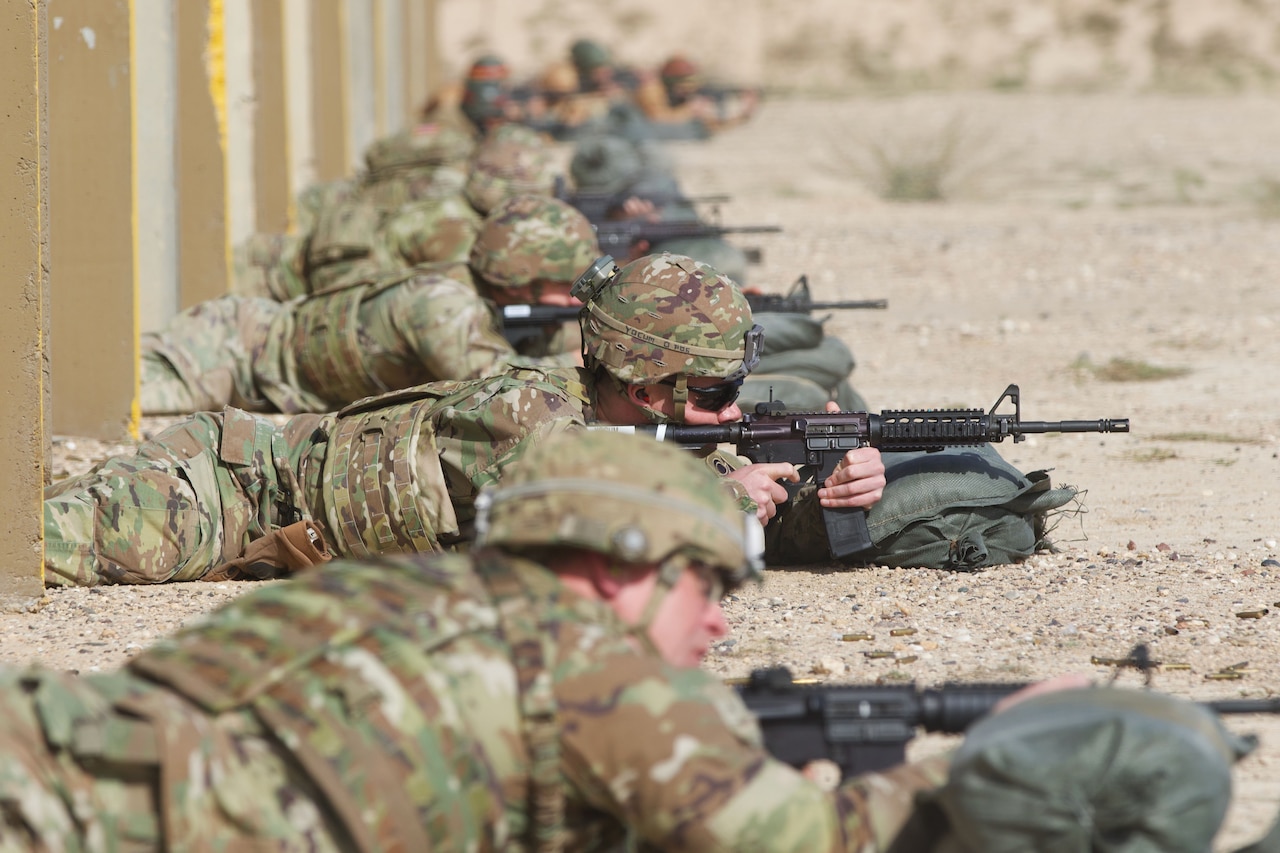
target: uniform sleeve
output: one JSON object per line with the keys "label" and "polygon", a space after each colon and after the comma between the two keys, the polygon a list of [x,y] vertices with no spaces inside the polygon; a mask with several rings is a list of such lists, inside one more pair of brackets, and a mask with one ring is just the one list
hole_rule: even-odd
{"label": "uniform sleeve", "polygon": [[616,816],[647,843],[670,851],[858,851],[864,853],[885,850],[913,818],[915,792],[936,787],[944,780],[944,765],[911,765],[890,773],[862,776],[829,794],[762,750],[754,721],[734,692],[700,669],[673,669],[645,655],[619,655],[599,661],[590,673],[558,682],[557,693],[562,725],[563,764],[570,784],[592,807]]}
{"label": "uniform sleeve", "polygon": [[459,282],[444,280],[427,285],[405,285],[414,296],[403,300],[404,309],[394,318],[399,332],[407,347],[430,374],[440,380],[463,380],[501,372],[515,355],[514,350],[497,330],[496,323],[488,306],[472,289]]}

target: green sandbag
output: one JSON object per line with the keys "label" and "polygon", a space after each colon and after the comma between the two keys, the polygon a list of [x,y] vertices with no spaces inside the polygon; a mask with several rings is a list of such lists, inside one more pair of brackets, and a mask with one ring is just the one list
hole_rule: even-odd
{"label": "green sandbag", "polygon": [[1187,700],[1156,693],[1110,688],[1086,688],[1039,695],[975,724],[953,756],[947,785],[931,795],[946,813],[953,833],[964,850],[980,853],[1203,853],[1208,850],[1230,803],[1232,764],[1254,747],[1253,741],[1227,733],[1213,713]]}
{"label": "green sandbag", "polygon": [[1040,470],[1025,475],[1001,457],[990,444],[973,447],[949,448],[934,452],[883,452],[887,484],[881,500],[869,510],[867,521],[876,548],[872,561],[880,565],[929,567],[962,570],[1018,562],[1036,551],[1045,513],[1069,503],[1078,493],[1072,488],[1051,488],[1048,473]]}

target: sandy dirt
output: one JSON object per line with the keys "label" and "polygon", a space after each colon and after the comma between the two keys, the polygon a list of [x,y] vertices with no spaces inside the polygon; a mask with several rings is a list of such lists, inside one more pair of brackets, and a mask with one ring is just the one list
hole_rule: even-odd
{"label": "sandy dirt", "polygon": [[[1115,670],[1090,659],[1122,657],[1139,641],[1167,665],[1154,676],[1157,689],[1196,698],[1268,697],[1280,690],[1280,511],[1276,495],[1280,461],[1280,292],[1273,280],[1280,240],[1273,175],[1280,177],[1280,115],[1266,99],[939,95],[903,99],[768,102],[754,122],[708,143],[674,148],[688,191],[733,193],[720,212],[727,224],[781,224],[786,233],[742,240],[765,252],[749,283],[780,290],[806,272],[818,298],[889,298],[889,310],[834,315],[827,328],[847,340],[860,360],[853,382],[874,408],[990,406],[1010,382],[1021,385],[1024,419],[1131,418],[1131,435],[1040,436],[999,450],[1023,470],[1051,468],[1054,481],[1083,488],[1082,512],[1059,520],[1056,553],[975,573],[818,567],[771,570],[766,583],[727,603],[733,633],[716,647],[705,665],[719,675],[742,676],[758,665],[784,663],[800,675],[832,681],[1028,680],[1074,670],[1104,682]],[[51,591],[39,612],[1,617],[0,660],[88,671],[114,667],[149,643],[255,585],[194,583],[163,587]],[[1259,733],[1263,746],[1237,767],[1235,803],[1215,850],[1228,850],[1261,834],[1280,804],[1280,719],[1232,718],[1232,729]],[[887,202],[877,195],[896,156],[908,170],[942,151],[943,202]],[[80,471],[108,448],[81,439],[57,438],[57,474]],[[1167,379],[1113,381],[1105,371],[1121,359],[1172,373]],[[945,738],[921,737],[912,745],[915,756],[948,746]],[[1237,681],[1216,676],[1233,666]]]}

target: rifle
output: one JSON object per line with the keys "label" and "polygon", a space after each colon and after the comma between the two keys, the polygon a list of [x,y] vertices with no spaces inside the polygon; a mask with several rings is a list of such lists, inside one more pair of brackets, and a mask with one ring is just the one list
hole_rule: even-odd
{"label": "rifle", "polygon": [[[905,761],[906,744],[914,737],[917,726],[931,733],[960,734],[1006,696],[1024,687],[1028,683],[970,684],[948,683],[939,688],[919,688],[915,685],[831,685],[794,683],[790,671],[780,667],[753,671],[747,682],[737,688],[746,707],[758,718],[766,750],[777,759],[799,768],[816,759],[829,759],[840,766],[843,778],[889,768]],[[1223,700],[1199,703],[1216,714],[1280,713],[1280,698],[1257,700]]]}
{"label": "rifle", "polygon": [[773,294],[744,292],[753,314],[762,313],[801,313],[808,314],[814,311],[872,309],[888,309],[888,299],[842,301],[830,302],[814,302],[811,296],[806,274],[801,274],[786,294]]}
{"label": "rifle", "polygon": [[779,233],[782,229],[778,226],[727,226],[697,222],[653,222],[633,220],[603,222],[595,226],[601,253],[614,254],[624,257],[630,254],[631,247],[643,239],[651,244],[670,239],[721,236],[732,233]]}
{"label": "rifle", "polygon": [[[823,483],[848,450],[868,445],[886,451],[934,451],[949,447],[995,443],[1011,436],[1015,442],[1024,440],[1026,435],[1056,432],[1128,433],[1129,419],[1078,420],[1050,422],[1021,420],[1019,386],[1011,383],[988,413],[978,409],[944,410],[882,410],[879,415],[863,412],[787,412],[781,402],[761,403],[740,422],[710,426],[683,425],[602,427],[645,434],[693,448],[722,443],[736,444],[736,452],[754,463],[785,462],[812,470],[798,483],[783,482],[792,498],[805,483]],[[844,558],[870,551],[874,545],[866,520],[866,511],[857,507],[822,508],[832,558]],[[998,415],[994,413],[1007,398],[1015,409],[1013,415]]]}
{"label": "rifle", "polygon": [[626,191],[609,192],[603,191],[584,191],[570,192],[562,176],[556,176],[554,191],[555,198],[566,203],[575,208],[594,224],[605,222],[610,214],[621,207],[628,198],[635,197],[650,201],[656,205],[706,203],[718,204],[730,200],[730,195],[718,195],[687,196],[678,191],[660,192],[642,192],[638,193]]}
{"label": "rifle", "polygon": [[[884,309],[889,306],[886,299],[831,302],[813,302],[809,296],[807,277],[802,275],[787,294],[744,293],[753,314],[761,312],[784,313],[810,313],[816,310],[839,310]],[[501,315],[504,337],[514,345],[537,334],[540,327],[576,320],[582,308],[574,306],[556,306],[532,304],[502,306]]]}

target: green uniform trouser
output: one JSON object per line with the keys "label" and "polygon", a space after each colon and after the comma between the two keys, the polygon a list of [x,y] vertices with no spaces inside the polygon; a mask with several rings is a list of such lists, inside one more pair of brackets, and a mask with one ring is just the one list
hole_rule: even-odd
{"label": "green uniform trouser", "polygon": [[307,499],[298,484],[317,479],[327,437],[322,415],[299,415],[279,429],[267,420],[230,407],[221,413],[200,413],[142,444],[133,458],[111,458],[84,475],[46,488],[44,497],[45,585],[97,585],[103,583],[148,583],[198,579],[223,562],[242,556],[248,543],[308,515]]}
{"label": "green uniform trouser", "polygon": [[253,367],[272,336],[272,325],[287,307],[273,300],[228,296],[201,303],[175,317],[162,332],[144,335],[142,341],[140,396],[142,414],[147,415],[216,411],[228,405],[252,411],[268,411],[275,408],[258,390]]}
{"label": "green uniform trouser", "polygon": [[180,697],[128,673],[83,678],[33,669],[22,673],[0,671],[0,852],[37,850],[100,851],[200,850],[221,851],[305,849],[323,851],[344,849],[343,836],[328,825],[314,788],[248,715],[226,713],[214,719]]}

